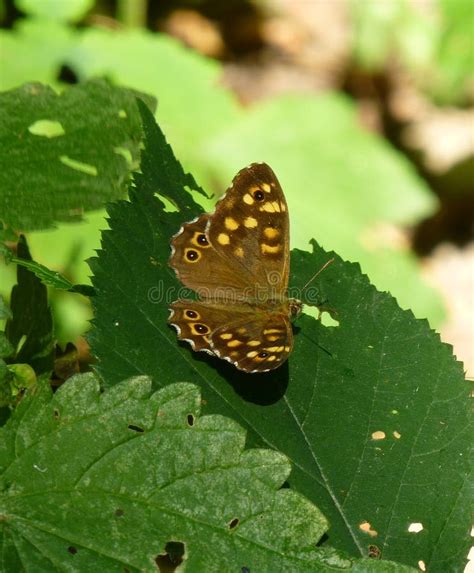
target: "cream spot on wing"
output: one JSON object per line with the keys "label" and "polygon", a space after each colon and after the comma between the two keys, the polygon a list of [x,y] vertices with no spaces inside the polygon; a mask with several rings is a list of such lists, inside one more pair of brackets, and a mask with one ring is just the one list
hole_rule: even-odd
{"label": "cream spot on wing", "polygon": [[269,184],[267,183],[262,183],[261,186],[262,190],[263,190],[268,193],[269,192],[271,191],[271,188]]}
{"label": "cream spot on wing", "polygon": [[225,226],[227,230],[233,231],[236,230],[239,226],[239,225],[235,219],[231,217],[226,217],[224,223]]}
{"label": "cream spot on wing", "polygon": [[274,213],[275,211],[274,207],[273,206],[273,202],[266,202],[268,203],[264,203],[259,209],[260,211]]}
{"label": "cream spot on wing", "polygon": [[264,329],[264,334],[274,334],[281,333],[284,331],[281,329],[274,328],[270,328],[268,329]]}
{"label": "cream spot on wing", "polygon": [[285,352],[289,352],[290,350],[290,346],[285,346],[284,348]]}
{"label": "cream spot on wing", "polygon": [[237,332],[240,334],[244,334],[248,331],[247,330],[245,327],[241,327],[237,329]]}
{"label": "cream spot on wing", "polygon": [[282,352],[284,348],[284,346],[275,346],[271,347],[265,348],[266,351],[273,352]]}
{"label": "cream spot on wing", "polygon": [[230,242],[230,238],[228,234],[224,233],[220,233],[217,238],[219,244],[224,245],[228,245]]}
{"label": "cream spot on wing", "polygon": [[257,340],[252,340],[247,342],[248,346],[255,347],[255,346],[259,346],[261,343],[261,341]]}
{"label": "cream spot on wing", "polygon": [[252,358],[256,357],[258,353],[258,351],[251,351],[247,353],[247,357]]}
{"label": "cream spot on wing", "polygon": [[266,238],[271,239],[269,240],[274,239],[278,237],[280,233],[279,230],[273,227],[266,227],[264,230],[264,234]]}
{"label": "cream spot on wing", "polygon": [[267,335],[267,340],[271,342],[275,342],[275,341],[279,340],[280,336],[276,335]]}
{"label": "cream spot on wing", "polygon": [[254,200],[252,196],[248,193],[246,193],[243,197],[243,202],[247,204],[248,205],[252,205],[254,202]]}
{"label": "cream spot on wing", "polygon": [[243,258],[244,254],[244,251],[242,247],[238,247],[234,250],[234,254],[240,258]]}
{"label": "cream spot on wing", "polygon": [[239,356],[239,352],[237,351],[232,351],[231,353],[230,351],[230,356],[234,358],[238,357]]}
{"label": "cream spot on wing", "polygon": [[236,340],[232,340],[227,343],[227,346],[231,348],[240,346],[241,344],[242,346],[242,341],[235,339]]}
{"label": "cream spot on wing", "polygon": [[268,253],[271,254],[277,254],[281,249],[281,245],[277,245],[273,246],[269,245],[263,243],[262,245],[261,243],[261,250],[262,254]]}
{"label": "cream spot on wing", "polygon": [[271,362],[276,360],[276,356],[274,355],[272,355],[270,356],[266,359],[268,362]]}
{"label": "cream spot on wing", "polygon": [[230,340],[232,338],[233,334],[231,333],[224,333],[220,335],[220,338],[224,340]]}
{"label": "cream spot on wing", "polygon": [[244,226],[247,228],[254,228],[258,226],[258,222],[255,218],[251,217],[248,217],[244,219]]}
{"label": "cream spot on wing", "polygon": [[281,202],[280,203],[280,207],[282,212],[286,212],[286,207],[285,203]]}

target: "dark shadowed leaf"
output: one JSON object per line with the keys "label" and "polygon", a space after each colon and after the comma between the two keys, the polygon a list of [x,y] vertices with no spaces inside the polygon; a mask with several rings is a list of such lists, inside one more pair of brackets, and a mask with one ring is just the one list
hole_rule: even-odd
{"label": "dark shadowed leaf", "polygon": [[[46,286],[29,270],[19,265],[17,271],[17,283],[12,290],[10,304],[12,317],[7,320],[5,332],[8,339],[14,349],[14,353],[11,358],[12,362],[29,364],[38,375],[46,374],[52,371],[53,365],[53,330],[51,313],[48,303]],[[21,237],[18,243],[18,258],[31,260],[25,238]]]}
{"label": "dark shadowed leaf", "polygon": [[[430,572],[460,571],[467,554],[469,522],[467,492],[467,454],[471,438],[468,432],[467,391],[461,366],[425,320],[416,320],[411,312],[399,309],[394,298],[375,289],[357,265],[346,262],[313,244],[313,253],[293,250],[291,288],[299,288],[332,256],[336,261],[317,278],[314,291],[306,291],[306,301],[322,303],[339,323],[331,328],[304,314],[295,325],[295,348],[287,364],[276,371],[261,375],[247,375],[218,359],[192,352],[187,344],[178,344],[174,330],[167,326],[168,303],[177,298],[178,283],[168,265],[170,236],[199,212],[186,190],[198,188],[190,176],[183,173],[149,114],[144,112],[146,149],[130,202],[123,201],[109,207],[110,229],[103,233],[102,249],[93,263],[95,296],[95,325],[90,337],[93,351],[98,359],[97,369],[107,386],[133,375],[149,373],[157,388],[179,380],[199,383],[205,402],[204,411],[231,416],[248,430],[249,444],[275,448],[289,457],[294,467],[289,484],[319,506],[330,522],[329,543],[356,556],[376,554],[414,566],[423,561]],[[165,212],[163,203],[154,193],[169,198],[180,211]],[[414,522],[422,527],[418,533],[412,531]]]}

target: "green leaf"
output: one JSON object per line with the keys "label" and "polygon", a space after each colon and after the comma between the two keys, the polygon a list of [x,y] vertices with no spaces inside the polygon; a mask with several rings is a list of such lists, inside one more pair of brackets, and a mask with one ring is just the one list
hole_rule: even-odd
{"label": "green leaf", "polygon": [[56,289],[79,293],[88,296],[92,296],[95,290],[89,286],[91,285],[75,285],[60,273],[49,269],[43,265],[35,261],[24,260],[14,256],[10,256],[9,261],[30,270],[44,285],[52,287]]}
{"label": "green leaf", "polygon": [[79,220],[83,211],[101,207],[105,201],[121,196],[126,188],[130,171],[138,157],[141,128],[134,95],[128,91],[111,87],[102,80],[72,87],[59,96],[50,88],[36,84],[30,84],[0,95],[0,144],[4,150],[0,164],[0,186],[5,190],[0,196],[0,211],[3,221],[15,229],[38,229],[52,226],[56,221]]}
{"label": "green leaf", "polygon": [[[189,345],[177,343],[175,332],[167,325],[168,303],[176,298],[179,286],[168,264],[169,240],[182,224],[200,212],[183,188],[196,188],[190,177],[181,172],[160,131],[154,126],[149,114],[145,114],[146,149],[143,153],[142,172],[128,202],[122,201],[109,207],[109,229],[103,233],[102,248],[92,266],[96,291],[94,327],[90,335],[92,350],[98,359],[97,368],[107,386],[130,376],[147,372],[158,388],[177,380],[200,383],[207,411],[232,417],[248,430],[250,444],[275,448],[288,456],[294,465],[289,484],[319,506],[330,522],[329,543],[356,556],[367,555],[374,544],[386,559],[393,559],[414,566],[422,559],[433,572],[460,569],[468,548],[467,453],[469,447],[467,393],[461,366],[425,321],[416,320],[411,312],[401,310],[390,295],[376,291],[358,267],[313,245],[314,253],[293,250],[290,287],[299,289],[332,255],[336,261],[318,277],[306,295],[331,309],[340,326],[327,327],[305,314],[296,324],[295,346],[287,365],[265,375],[246,375],[227,363],[190,350]],[[171,199],[180,211],[165,214],[163,203],[151,194],[155,190]],[[423,531],[416,534],[407,530],[412,522],[423,523]]]}
{"label": "green leaf", "polygon": [[13,256],[10,261],[30,270],[36,277],[40,279],[43,284],[57,289],[68,290],[72,290],[74,286],[66,277],[62,276],[59,272],[53,271],[44,266],[34,261],[27,261]]}
{"label": "green leaf", "polygon": [[[31,271],[18,265],[17,274],[17,283],[12,290],[10,303],[12,316],[6,323],[6,336],[15,349],[14,362],[29,364],[38,375],[51,372],[53,368],[53,357],[54,349],[53,345],[52,318],[47,299],[47,289]],[[23,259],[30,260],[30,256],[26,241],[23,236],[18,243],[18,256]]]}
{"label": "green leaf", "polygon": [[167,36],[142,30],[118,30],[89,28],[83,32],[76,48],[68,57],[68,63],[82,80],[98,76],[105,76],[116,82],[154,95],[159,102],[156,115],[162,125],[166,126],[169,140],[189,162],[204,163],[208,165],[200,143],[239,118],[239,108],[236,100],[230,91],[218,85],[222,71],[220,64],[187,49],[179,42]]}
{"label": "green leaf", "polygon": [[52,396],[47,385],[41,385],[26,397],[0,434],[0,473],[4,488],[1,495],[3,542],[3,572],[17,572],[20,561],[24,571],[72,570],[77,571],[156,571],[155,560],[170,541],[184,544],[186,567],[191,571],[215,572],[248,569],[252,571],[333,571],[336,565],[345,571],[409,571],[394,564],[363,560],[355,563],[329,549],[314,547],[328,525],[319,511],[301,495],[289,489],[279,489],[290,473],[290,465],[286,457],[274,451],[260,449],[244,450],[245,431],[232,420],[219,416],[200,416],[201,396],[196,386],[182,382],[151,394],[151,381],[144,377],[128,380],[101,395],[98,383],[92,375],[79,375],[70,379]]}
{"label": "green leaf", "polygon": [[65,3],[64,0],[42,0],[39,2],[36,0],[15,0],[16,7],[27,14],[48,20],[52,19],[67,22],[74,22],[80,20],[94,4],[94,0],[69,0]]}
{"label": "green leaf", "polygon": [[0,359],[2,358],[6,358],[13,354],[14,350],[14,348],[9,341],[5,334],[5,333],[0,331]]}
{"label": "green leaf", "polygon": [[2,57],[0,64],[0,90],[6,90],[15,88],[26,82],[42,82],[57,86],[61,68],[64,62],[64,56],[74,44],[74,33],[71,28],[58,21],[39,19],[22,19],[16,20],[13,30],[0,30],[0,38]]}
{"label": "green leaf", "polygon": [[432,214],[437,206],[436,198],[408,161],[381,138],[364,130],[359,123],[352,101],[342,95],[333,93],[319,96],[282,96],[251,108],[244,117],[208,143],[206,153],[220,183],[220,189],[225,189],[238,169],[255,161],[265,161],[275,170],[285,192],[292,220],[291,233],[292,246],[307,250],[310,240],[316,235],[319,243],[351,261],[358,261],[380,290],[389,290],[405,308],[412,308],[419,318],[430,318],[436,325],[444,316],[443,302],[440,295],[422,280],[413,256],[406,248],[397,246],[390,232],[393,225],[411,225]]}
{"label": "green leaf", "polygon": [[0,296],[0,320],[5,320],[3,319],[11,318],[11,312],[9,308],[6,304],[2,296]]}

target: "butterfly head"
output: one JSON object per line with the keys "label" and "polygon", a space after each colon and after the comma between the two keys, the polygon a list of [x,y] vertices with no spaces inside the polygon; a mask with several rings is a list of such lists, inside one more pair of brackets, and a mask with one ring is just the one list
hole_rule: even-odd
{"label": "butterfly head", "polygon": [[290,298],[289,300],[288,298],[288,303],[290,318],[291,320],[295,319],[301,314],[303,303],[298,299],[294,298]]}

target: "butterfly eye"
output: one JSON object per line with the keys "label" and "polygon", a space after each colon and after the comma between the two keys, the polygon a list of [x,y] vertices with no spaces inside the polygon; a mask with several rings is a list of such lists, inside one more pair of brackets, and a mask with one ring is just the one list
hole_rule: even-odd
{"label": "butterfly eye", "polygon": [[203,246],[207,246],[209,243],[205,235],[204,234],[200,234],[199,236],[198,234],[197,241],[198,243]]}
{"label": "butterfly eye", "polygon": [[256,201],[262,201],[264,198],[264,193],[260,190],[258,190],[253,193],[253,196]]}
{"label": "butterfly eye", "polygon": [[198,334],[205,334],[209,332],[209,328],[205,325],[201,324],[196,324],[195,323],[194,328]]}
{"label": "butterfly eye", "polygon": [[264,359],[262,358],[266,358],[268,355],[268,353],[263,351],[258,354],[258,357]]}

